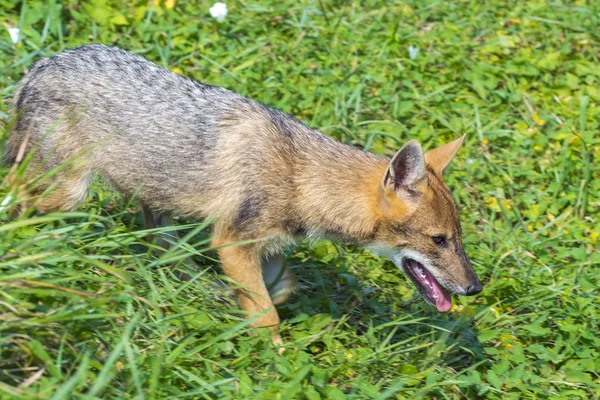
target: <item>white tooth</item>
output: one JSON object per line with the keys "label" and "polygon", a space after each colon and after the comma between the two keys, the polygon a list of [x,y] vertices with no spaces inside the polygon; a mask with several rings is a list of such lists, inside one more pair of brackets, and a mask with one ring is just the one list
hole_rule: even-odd
{"label": "white tooth", "polygon": [[433,296],[436,301],[438,299],[438,295],[434,293]]}

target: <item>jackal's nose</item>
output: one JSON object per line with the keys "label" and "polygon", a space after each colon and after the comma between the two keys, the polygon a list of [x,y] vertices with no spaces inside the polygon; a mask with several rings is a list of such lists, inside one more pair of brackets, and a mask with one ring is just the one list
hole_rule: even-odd
{"label": "jackal's nose", "polygon": [[483,287],[480,281],[478,279],[477,282],[473,284],[470,285],[466,288],[465,295],[468,296],[474,295],[479,293],[482,291]]}

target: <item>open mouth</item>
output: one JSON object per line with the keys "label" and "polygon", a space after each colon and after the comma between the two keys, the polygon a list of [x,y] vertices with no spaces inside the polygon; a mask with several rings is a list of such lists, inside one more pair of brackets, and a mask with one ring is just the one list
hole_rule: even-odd
{"label": "open mouth", "polygon": [[452,305],[451,293],[440,284],[436,279],[421,263],[409,258],[405,258],[402,263],[405,271],[417,288],[420,294],[430,303],[436,306],[437,310],[441,312],[445,312],[449,311]]}

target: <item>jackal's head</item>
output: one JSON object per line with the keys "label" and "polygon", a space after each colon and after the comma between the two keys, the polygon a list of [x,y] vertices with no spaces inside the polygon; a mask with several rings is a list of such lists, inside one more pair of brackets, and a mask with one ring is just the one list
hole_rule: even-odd
{"label": "jackal's head", "polygon": [[410,278],[424,298],[442,312],[448,311],[452,305],[451,292],[461,295],[474,295],[481,291],[482,285],[475,273],[462,245],[460,222],[454,200],[442,177],[443,173],[464,140],[464,136],[459,139],[444,145],[424,154],[420,144],[414,140],[408,142],[398,151],[391,161],[382,180],[379,200],[381,209],[382,221],[375,243],[369,248],[378,253],[389,258]]}

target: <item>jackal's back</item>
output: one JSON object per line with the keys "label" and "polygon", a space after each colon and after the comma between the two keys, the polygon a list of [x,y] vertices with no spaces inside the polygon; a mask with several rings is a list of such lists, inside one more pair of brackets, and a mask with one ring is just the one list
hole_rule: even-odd
{"label": "jackal's back", "polygon": [[[367,166],[381,162],[379,158],[342,144],[307,127],[292,117],[222,88],[201,83],[178,75],[124,50],[100,45],[88,45],[60,53],[36,63],[17,88],[12,104],[14,113],[19,117],[9,137],[5,160],[12,163],[24,137],[29,136],[29,149],[36,149],[35,157],[47,170],[73,157],[81,157],[90,172],[102,175],[126,195],[136,193],[143,202],[152,207],[195,216],[213,216],[227,220],[239,230],[251,229],[250,224],[266,227],[285,224],[290,231],[311,230],[299,217],[309,208],[317,221],[327,212],[327,203],[317,199],[315,191],[326,192],[330,182],[337,182],[352,169],[356,175]],[[315,204],[299,203],[299,195],[309,202],[312,197]]]}

